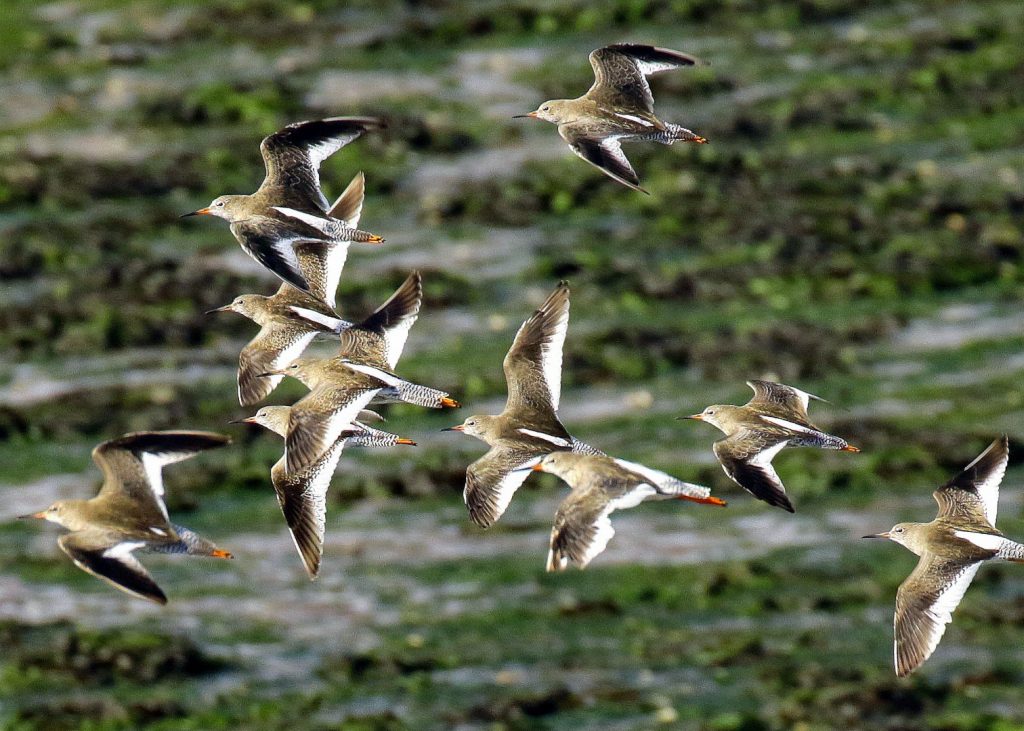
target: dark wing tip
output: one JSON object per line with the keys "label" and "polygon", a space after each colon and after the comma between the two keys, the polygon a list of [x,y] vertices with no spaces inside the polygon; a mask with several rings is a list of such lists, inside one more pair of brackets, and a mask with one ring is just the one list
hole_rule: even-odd
{"label": "dark wing tip", "polygon": [[709,65],[706,61],[694,56],[675,50],[644,44],[620,43],[604,47],[642,62],[653,63],[670,63],[682,66],[700,66]]}

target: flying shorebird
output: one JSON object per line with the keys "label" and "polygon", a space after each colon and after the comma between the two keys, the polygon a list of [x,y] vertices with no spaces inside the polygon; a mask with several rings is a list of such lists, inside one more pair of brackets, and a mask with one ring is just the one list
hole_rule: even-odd
{"label": "flying shorebird", "polygon": [[244,406],[252,405],[266,398],[281,382],[283,375],[260,377],[269,371],[283,369],[296,360],[322,329],[305,318],[296,317],[292,307],[299,307],[308,312],[315,311],[342,324],[348,324],[336,317],[336,313],[306,294],[283,282],[277,292],[269,297],[253,294],[240,295],[227,305],[209,312],[231,311],[242,315],[260,325],[260,332],[240,351],[237,378],[238,402]]}
{"label": "flying shorebird", "polygon": [[689,66],[704,65],[703,61],[678,51],[637,44],[616,44],[594,50],[589,57],[595,76],[595,82],[585,95],[574,99],[551,100],[543,103],[536,111],[516,116],[535,118],[556,124],[560,135],[575,154],[617,181],[633,189],[647,193],[639,184],[639,179],[621,148],[621,141],[646,140],[671,145],[676,141],[706,143],[706,139],[679,125],[661,121],[654,113],[653,98],[646,76],[664,71]]}
{"label": "flying shorebird", "polygon": [[726,438],[715,442],[713,449],[726,474],[735,482],[759,499],[790,512],[794,509],[782,482],[771,463],[776,454],[786,446],[807,446],[851,452],[861,451],[839,437],[827,434],[810,423],[807,410],[809,399],[825,400],[792,387],[768,381],[752,380],[746,382],[754,391],[754,396],[745,406],[723,405],[708,406],[703,412],[685,418],[708,422],[726,434]]}
{"label": "flying shorebird", "polygon": [[898,589],[894,622],[894,660],[896,674],[901,677],[910,674],[929,658],[936,648],[959,603],[983,561],[995,559],[1024,563],[1024,545],[1008,539],[995,527],[999,488],[1008,463],[1008,439],[1004,436],[997,439],[961,472],[932,494],[939,506],[937,517],[929,523],[898,523],[889,531],[864,538],[886,538],[902,545],[920,557],[914,570]]}
{"label": "flying shorebird", "polygon": [[501,517],[515,493],[529,475],[529,469],[545,455],[555,451],[570,451],[589,454],[603,454],[570,435],[558,418],[561,370],[570,307],[568,283],[563,281],[539,308],[520,327],[503,362],[508,395],[504,410],[498,415],[475,415],[446,431],[458,431],[476,437],[489,445],[491,450],[468,467],[463,495],[472,521],[485,529]]}
{"label": "flying shorebird", "polygon": [[413,271],[385,303],[359,324],[355,325],[298,307],[292,308],[296,315],[320,326],[327,331],[340,333],[340,349],[337,357],[350,368],[384,382],[386,387],[373,397],[376,403],[404,402],[434,408],[459,406],[446,392],[414,384],[398,376],[394,372],[411,328],[418,318],[422,300],[422,279],[419,271]]}
{"label": "flying shorebird", "polygon": [[[342,224],[329,236],[301,219],[302,215],[333,218],[332,213],[342,216],[351,211],[345,201],[345,193],[331,209],[320,188],[319,166],[326,158],[365,132],[383,127],[382,121],[375,118],[339,117],[292,124],[265,138],[260,147],[266,170],[266,177],[258,190],[250,195],[222,195],[206,207],[185,215],[212,215],[228,220],[232,232],[244,251],[283,280],[303,291],[312,293],[314,287],[303,270],[301,257],[327,262],[331,260],[332,250],[339,246],[347,247],[349,242],[381,243],[382,237]],[[324,287],[327,297],[334,297],[327,280]]]}
{"label": "flying shorebird", "polygon": [[43,519],[56,523],[72,532],[58,538],[58,545],[79,568],[134,596],[165,605],[168,598],[133,554],[136,550],[165,553],[181,553],[231,559],[231,554],[188,529],[170,522],[163,498],[162,466],[190,458],[201,451],[229,444],[230,438],[219,434],[193,431],[133,432],[99,444],[92,452],[93,461],[103,471],[104,481],[97,495],[89,500],[60,500],[41,512],[20,517]]}
{"label": "flying shorebird", "polygon": [[[298,553],[311,580],[317,578],[322,558],[327,504],[326,497],[329,485],[345,446],[387,447],[397,445],[415,445],[414,441],[367,426],[355,420],[324,454],[304,470],[290,473],[286,471],[286,460],[283,456],[271,468],[271,480],[281,508]],[[268,406],[260,409],[255,415],[239,420],[242,423],[257,424],[283,437],[287,437],[291,406]]]}
{"label": "flying shorebird", "polygon": [[710,488],[681,481],[659,471],[634,463],[602,455],[584,454],[563,451],[547,454],[532,470],[553,473],[570,485],[572,491],[557,510],[551,535],[547,566],[548,571],[564,570],[571,560],[584,569],[593,558],[604,550],[614,533],[609,516],[614,510],[634,507],[647,500],[681,499],[701,503],[724,506],[725,502],[710,495]]}
{"label": "flying shorebird", "polygon": [[[339,318],[334,310],[335,295],[349,245],[342,242],[331,247],[328,252],[308,251],[305,244],[299,243],[294,247],[310,287],[310,295],[284,282],[272,297],[253,294],[240,295],[229,304],[208,312],[233,311],[259,324],[261,330],[240,352],[237,378],[239,403],[245,407],[265,399],[279,384],[284,376],[257,377],[270,370],[280,370],[295,361],[324,326],[310,322],[309,316],[315,316],[332,323],[333,332],[339,332],[351,324]],[[332,208],[331,214],[344,219],[352,227],[357,226],[363,202],[364,176],[359,172]],[[307,317],[296,316],[296,312],[307,313]]]}

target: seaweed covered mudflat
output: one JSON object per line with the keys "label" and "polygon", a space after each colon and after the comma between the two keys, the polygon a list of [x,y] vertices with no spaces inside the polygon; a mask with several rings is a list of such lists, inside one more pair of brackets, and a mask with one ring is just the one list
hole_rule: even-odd
{"label": "seaweed covered mudflat", "polygon": [[[446,4],[287,2],[12,2],[3,23],[0,194],[0,465],[0,727],[15,729],[418,729],[429,728],[944,729],[970,731],[1020,726],[1022,574],[1010,565],[984,567],[934,657],[909,680],[892,677],[892,601],[914,557],[858,539],[900,521],[931,516],[931,491],[1006,432],[1011,443],[998,527],[1021,536],[1022,225],[1024,10],[1016,2],[804,2],[796,4],[668,2]],[[467,465],[482,454],[481,444],[439,433],[466,417],[396,404],[386,414],[418,448],[348,451],[330,492],[324,569],[314,585],[302,573],[267,477],[281,450],[277,437],[225,422],[252,414],[236,402],[237,353],[255,331],[240,318],[203,314],[245,292],[271,292],[278,285],[216,226],[177,219],[219,195],[252,191],[263,173],[256,141],[292,121],[339,115],[384,116],[390,125],[326,161],[320,179],[332,200],[359,169],[367,175],[361,226],[388,239],[383,246],[351,250],[337,301],[343,316],[372,312],[416,268],[423,274],[423,309],[403,355],[402,376],[456,394],[472,413],[499,413],[506,393],[500,363],[518,326],[562,278],[572,282],[572,330],[565,347],[560,417],[574,434],[608,451],[708,487],[731,504],[711,515],[682,504],[639,507],[616,516],[616,538],[585,572],[544,573],[551,518],[565,491],[553,477],[530,479],[499,523],[485,532],[467,521],[461,495]],[[88,457],[94,444],[125,432],[182,427],[233,433],[235,447],[168,474],[167,509],[237,555],[232,563],[146,558],[174,599],[165,609],[131,601],[71,566],[49,533],[13,519],[58,499],[88,497],[99,482]],[[627,40],[689,51],[712,64],[652,78],[659,114],[699,131],[711,144],[625,147],[650,197],[623,189],[574,157],[550,127],[515,118],[545,99],[577,95],[592,82],[588,51]],[[834,403],[813,413],[818,424],[864,450],[858,455],[786,449],[774,461],[799,512],[791,516],[751,500],[715,463],[707,430],[675,420],[714,403],[743,403],[749,377],[791,382]],[[292,404],[305,390],[286,380],[273,396]]]}

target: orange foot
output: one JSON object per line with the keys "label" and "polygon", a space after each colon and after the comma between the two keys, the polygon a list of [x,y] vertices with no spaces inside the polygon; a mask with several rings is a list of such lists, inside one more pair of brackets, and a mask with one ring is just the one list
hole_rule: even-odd
{"label": "orange foot", "polygon": [[703,498],[696,497],[685,495],[679,495],[678,499],[686,500],[698,503],[720,506],[726,506],[727,502],[716,497],[710,496]]}

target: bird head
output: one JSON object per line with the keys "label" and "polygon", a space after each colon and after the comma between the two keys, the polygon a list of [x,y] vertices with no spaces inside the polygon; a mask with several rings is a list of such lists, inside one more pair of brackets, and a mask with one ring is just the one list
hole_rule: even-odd
{"label": "bird head", "polygon": [[35,513],[19,516],[22,519],[41,519],[53,522],[59,525],[64,525],[64,520],[67,514],[66,501],[56,501],[44,510]]}
{"label": "bird head", "polygon": [[260,295],[250,294],[237,296],[232,302],[227,305],[209,310],[205,314],[210,314],[218,312],[235,312],[251,319],[255,319],[257,313],[263,311],[258,307],[267,298]]}
{"label": "bird head", "polygon": [[865,538],[884,538],[904,546],[919,556],[924,549],[923,538],[921,531],[922,524],[912,523],[897,523],[888,531],[880,533],[863,536]]}
{"label": "bird head", "polygon": [[212,215],[230,221],[236,220],[241,212],[242,202],[247,196],[235,195],[223,195],[213,200],[209,206],[197,210],[183,215],[182,217],[186,217],[200,215]]}
{"label": "bird head", "polygon": [[707,406],[702,412],[682,418],[706,422],[718,428],[725,433],[729,433],[729,426],[732,422],[736,411],[738,407],[730,405],[716,405]]}
{"label": "bird head", "polygon": [[552,100],[543,103],[534,111],[527,114],[519,115],[515,115],[515,118],[530,118],[537,119],[557,124],[568,120],[569,115],[569,109],[567,105],[568,100]]}
{"label": "bird head", "polygon": [[289,406],[278,405],[276,406],[266,406],[261,408],[252,416],[240,419],[232,423],[242,423],[258,425],[268,429],[282,436],[287,434],[289,419],[291,410]]}
{"label": "bird head", "polygon": [[443,429],[442,431],[454,431],[463,433],[487,441],[487,437],[491,433],[494,421],[494,417],[485,415],[475,415],[469,417],[461,424]]}

